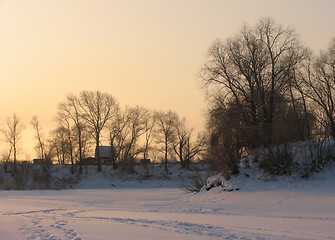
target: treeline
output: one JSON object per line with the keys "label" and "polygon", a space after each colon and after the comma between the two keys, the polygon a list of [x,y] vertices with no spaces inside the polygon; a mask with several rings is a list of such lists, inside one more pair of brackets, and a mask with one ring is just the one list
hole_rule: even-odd
{"label": "treeline", "polygon": [[214,163],[233,174],[238,173],[238,164],[242,156],[260,148],[268,148],[274,145],[286,144],[290,142],[304,141],[315,138],[324,140],[329,139],[335,140],[335,37],[331,42],[328,49],[315,57],[309,49],[302,45],[295,30],[291,28],[285,28],[270,18],[264,18],[253,26],[246,24],[233,36],[224,40],[218,39],[209,47],[208,58],[201,71],[201,77],[211,100],[208,115],[208,127],[210,136],[209,159]]}
{"label": "treeline", "polygon": [[[83,170],[83,160],[93,155],[97,160],[97,170],[101,171],[100,153],[99,148],[100,144],[111,146],[111,158],[114,169],[120,166],[125,170],[132,172],[136,159],[159,158],[164,164],[165,168],[168,172],[168,159],[178,160],[183,168],[189,168],[189,164],[197,155],[205,150],[205,137],[200,135],[196,137],[192,129],[187,127],[185,119],[181,119],[176,113],[171,111],[163,112],[152,111],[142,107],[126,107],[123,111],[114,97],[107,93],[87,91],[82,91],[79,95],[69,94],[64,101],[58,105],[58,111],[56,115],[56,126],[46,137],[41,127],[37,116],[32,117],[31,124],[35,128],[36,146],[36,152],[46,168],[52,163],[71,164],[71,173],[75,172],[76,165],[80,174]],[[17,150],[18,142],[22,135],[24,128],[18,117],[14,114],[12,118],[8,118],[7,125],[2,128],[3,134],[10,147],[8,154],[4,157],[6,164],[13,159],[15,173],[17,158]]]}
{"label": "treeline", "polygon": [[[331,42],[328,49],[315,56],[301,43],[295,30],[291,28],[285,28],[270,18],[264,18],[253,26],[245,25],[233,36],[224,40],[218,39],[210,46],[207,59],[201,71],[201,78],[210,100],[208,109],[207,132],[196,138],[192,130],[186,126],[185,120],[179,118],[177,114],[171,111],[165,112],[156,112],[140,107],[121,109],[114,97],[107,93],[84,91],[77,95],[70,94],[58,107],[57,118],[57,125],[47,138],[42,137],[40,124],[37,117],[33,118],[31,123],[35,128],[37,143],[36,149],[40,158],[47,162],[71,163],[73,173],[76,163],[81,174],[83,159],[93,155],[99,160],[98,148],[101,142],[112,147],[112,163],[115,169],[120,166],[131,172],[136,159],[159,158],[163,163],[167,172],[168,159],[177,159],[183,167],[187,168],[191,160],[203,152],[202,157],[218,169],[223,170],[229,175],[238,173],[240,158],[258,149],[312,139],[335,140],[335,37]],[[11,150],[6,157],[7,161],[12,157],[15,166],[17,150],[17,142],[22,134],[23,128],[15,114],[2,130]],[[282,163],[275,162],[260,164],[264,166],[282,165]],[[97,170],[101,172],[101,165],[98,160]],[[285,152],[280,156],[287,156]]]}

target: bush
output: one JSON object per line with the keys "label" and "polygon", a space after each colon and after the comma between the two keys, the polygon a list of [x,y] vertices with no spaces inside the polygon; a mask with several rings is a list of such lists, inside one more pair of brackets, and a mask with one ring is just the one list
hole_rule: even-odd
{"label": "bush", "polygon": [[122,160],[121,158],[120,165],[122,170],[126,172],[131,174],[135,173],[134,165],[135,163],[135,158],[133,156],[129,155],[125,156]]}
{"label": "bush", "polygon": [[50,170],[50,167],[48,167],[44,165],[39,165],[34,168],[32,173],[33,175],[33,179],[34,185],[38,188],[42,188],[49,189],[52,178]]}
{"label": "bush", "polygon": [[195,175],[189,177],[190,181],[191,180],[189,184],[184,189],[185,192],[195,193],[200,192],[203,187],[204,185],[205,187],[206,182],[201,176],[198,171],[195,171]]}
{"label": "bush", "polygon": [[333,141],[316,140],[312,140],[307,142],[306,143],[308,151],[305,155],[304,158],[304,166],[302,174],[302,177],[307,178],[314,172],[317,172],[325,167],[335,161],[335,142]]}
{"label": "bush", "polygon": [[27,179],[29,178],[30,166],[32,165],[28,164],[18,164],[17,169],[17,170],[14,176],[15,184],[16,189],[21,190],[25,188],[27,184]]}
{"label": "bush", "polygon": [[309,140],[309,141],[294,143],[280,145],[265,149],[253,154],[254,162],[257,160],[259,168],[263,169],[267,173],[271,175],[289,175],[294,174],[300,177],[308,178],[313,172],[317,172],[324,168],[335,161],[335,141],[313,140]]}
{"label": "bush", "polygon": [[294,156],[292,150],[292,145],[288,144],[284,144],[282,145],[274,146],[270,148],[264,150],[264,152],[261,158],[259,163],[259,167],[271,175],[291,175],[292,173],[293,162]]}

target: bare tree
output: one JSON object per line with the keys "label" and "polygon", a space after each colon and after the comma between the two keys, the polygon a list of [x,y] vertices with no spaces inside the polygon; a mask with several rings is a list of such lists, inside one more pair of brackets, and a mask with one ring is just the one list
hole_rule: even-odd
{"label": "bare tree", "polygon": [[291,83],[289,87],[290,99],[292,105],[295,121],[295,125],[297,129],[297,134],[299,135],[299,139],[304,141],[312,138],[312,132],[315,122],[315,118],[314,113],[311,108],[305,93],[307,92],[307,87],[304,83],[307,76],[308,79],[309,71],[305,69],[310,69],[311,57],[311,52],[306,54],[306,60],[304,61],[298,66],[294,70],[294,74],[292,79],[291,77]]}
{"label": "bare tree", "polygon": [[74,174],[74,131],[72,125],[71,127],[70,119],[66,117],[62,114],[60,113],[58,120],[58,121],[60,125],[56,130],[56,134],[60,136],[61,137],[56,137],[56,139],[59,138],[61,139],[61,146],[60,144],[61,151],[63,158],[63,165],[64,163],[64,157],[65,155],[69,155],[71,164],[71,173]]}
{"label": "bare tree", "polygon": [[239,33],[225,41],[217,40],[211,47],[209,51],[209,58],[202,71],[201,75],[207,87],[213,86],[213,88],[216,92],[220,92],[221,99],[225,102],[233,102],[237,105],[243,120],[245,128],[249,128],[250,134],[255,139],[251,141],[249,147],[258,147],[257,145],[260,141],[264,147],[272,144],[273,130],[273,122],[276,117],[282,113],[276,112],[277,105],[282,101],[283,97],[287,92],[294,67],[304,59],[306,55],[306,49],[302,47],[294,30],[289,28],[285,29],[269,18],[266,18],[261,20],[253,27],[245,25]]}
{"label": "bare tree", "polygon": [[43,178],[45,186],[45,188],[49,188],[49,186],[51,179],[51,175],[50,170],[49,168],[52,163],[52,150],[47,143],[47,141],[45,138],[43,133],[37,116],[36,115],[32,117],[31,123],[35,130],[36,134],[35,136],[38,142],[35,148],[36,151],[38,155],[42,160],[42,166]]}
{"label": "bare tree", "polygon": [[36,139],[38,142],[35,148],[39,158],[43,160],[43,164],[45,160],[46,162],[47,160],[47,149],[45,137],[41,131],[41,127],[37,116],[36,115],[32,117],[31,124],[35,130],[36,136],[35,134]]}
{"label": "bare tree", "polygon": [[133,171],[133,163],[135,156],[139,154],[142,150],[143,149],[137,148],[137,143],[139,139],[145,132],[145,117],[147,113],[147,112],[144,108],[138,107],[134,107],[136,108],[127,108],[126,110],[127,122],[125,128],[125,132],[124,136],[126,137],[123,154],[123,162],[124,168],[131,172]]}
{"label": "bare tree", "polygon": [[[140,107],[136,107],[134,108],[128,108],[122,113],[120,112],[108,125],[110,136],[110,143],[112,151],[112,159],[114,168],[116,168],[116,163],[117,159],[122,162],[123,167],[128,168],[128,164],[130,169],[126,169],[131,171],[132,167],[132,163],[131,162],[135,156],[142,152],[147,152],[143,154],[147,154],[149,146],[152,141],[152,131],[153,125],[149,111],[144,108]],[[138,146],[139,138],[145,134],[145,145],[144,149]]]}
{"label": "bare tree", "polygon": [[[71,159],[71,163],[73,163],[73,147],[72,136],[75,136],[78,144],[79,160],[79,172],[81,175],[82,171],[83,148],[84,143],[83,134],[85,130],[85,123],[82,117],[80,102],[79,98],[73,95],[68,95],[64,103],[59,104],[58,108],[59,110],[58,117],[66,129],[68,134],[68,138],[71,144],[70,153]],[[72,131],[72,123],[76,133],[71,133]],[[73,168],[71,171],[73,172]]]}
{"label": "bare tree", "polygon": [[25,129],[24,125],[22,124],[20,120],[14,112],[12,118],[8,118],[6,127],[2,130],[3,135],[4,133],[5,140],[9,143],[10,147],[10,149],[9,156],[12,152],[13,155],[14,169],[14,174],[16,174],[17,166],[17,161],[18,145],[20,138],[21,140],[23,130]]}
{"label": "bare tree", "polygon": [[8,152],[5,150],[2,152],[1,157],[2,162],[6,163],[4,165],[4,169],[7,173],[8,165],[8,164],[10,160],[12,153],[12,146],[10,146],[10,148]]}
{"label": "bare tree", "polygon": [[125,147],[126,138],[128,134],[129,130],[127,129],[127,125],[129,121],[130,116],[125,113],[119,113],[107,126],[109,130],[111,151],[112,160],[113,168],[116,169],[117,167],[117,161],[121,159],[120,158],[121,154]]}
{"label": "bare tree", "polygon": [[319,57],[317,57],[311,66],[307,70],[307,77],[304,78],[304,83],[306,87],[305,93],[309,99],[313,101],[320,109],[321,111],[318,118],[319,123],[323,126],[332,138],[335,141],[335,38],[333,38],[327,51],[321,52]]}
{"label": "bare tree", "polygon": [[157,123],[157,115],[153,112],[148,111],[150,110],[146,110],[146,113],[144,117],[144,123],[145,139],[145,143],[143,153],[143,158],[146,159],[148,158],[150,146],[152,143],[155,137],[156,132],[155,131],[155,127]]}
{"label": "bare tree", "polygon": [[189,169],[191,160],[201,153],[205,152],[207,149],[207,138],[205,134],[199,133],[196,141],[192,142],[191,141],[191,133],[193,132],[190,132],[186,142],[186,147],[185,152],[186,152],[185,156],[184,165],[186,169]]}
{"label": "bare tree", "polygon": [[158,129],[160,137],[160,142],[164,144],[164,150],[163,148],[164,154],[164,164],[165,170],[167,173],[168,169],[167,166],[168,162],[168,158],[169,146],[173,144],[173,142],[175,135],[176,128],[176,123],[178,120],[178,115],[171,111],[167,111],[169,112],[163,112],[157,113],[157,121]]}
{"label": "bare tree", "polygon": [[115,99],[111,95],[97,91],[98,92],[83,91],[80,95],[80,100],[82,111],[82,117],[86,122],[89,128],[91,133],[95,140],[96,144],[95,153],[95,157],[98,158],[98,163],[97,170],[101,172],[101,166],[99,149],[101,133],[105,126],[107,122],[117,115],[118,109],[118,105]]}
{"label": "bare tree", "polygon": [[191,130],[188,130],[185,125],[185,119],[184,119],[181,121],[176,122],[176,132],[175,143],[173,144],[173,148],[175,152],[178,157],[182,167],[184,168],[185,167],[185,163],[184,160],[186,156],[185,150],[188,143],[189,143],[190,133],[191,135]]}
{"label": "bare tree", "polygon": [[210,138],[208,152],[208,159],[212,166],[216,169],[220,168],[224,173],[227,178],[229,178],[231,174],[239,174],[239,162],[241,158],[241,150],[244,146],[248,146],[247,142],[248,142],[250,138],[243,130],[245,129],[243,124],[244,119],[238,110],[239,106],[233,102],[231,103],[226,103],[217,99],[209,114],[208,127]]}
{"label": "bare tree", "polygon": [[200,134],[199,135],[196,141],[192,141],[191,139],[193,131],[193,130],[186,127],[185,121],[184,119],[181,121],[177,122],[176,126],[176,130],[175,143],[173,144],[173,148],[175,152],[178,157],[181,164],[181,167],[184,168],[189,169],[191,160],[198,154],[205,151],[206,149],[206,143],[205,136]]}
{"label": "bare tree", "polygon": [[[71,173],[74,174],[74,165],[75,147],[78,146],[79,159],[80,167],[80,173],[82,173],[82,166],[81,161],[83,157],[83,150],[84,142],[82,137],[84,129],[84,124],[81,123],[81,120],[79,115],[79,111],[75,110],[80,106],[76,106],[75,100],[74,102],[73,96],[68,96],[68,99],[66,103],[62,103],[58,106],[59,110],[56,120],[57,119],[59,126],[54,132],[55,145],[60,149],[63,165],[65,161],[65,156],[68,156],[70,158],[71,166]],[[79,144],[74,144],[77,142]]]}
{"label": "bare tree", "polygon": [[[67,161],[68,157],[72,154],[70,153],[73,152],[72,139],[69,139],[69,136],[68,129],[63,126],[59,126],[54,130],[52,131],[50,140],[51,146],[54,150],[58,160],[59,165],[60,164],[65,164],[68,160]],[[74,173],[73,159],[73,155],[71,158],[70,156],[71,164],[71,173]]]}
{"label": "bare tree", "polygon": [[[138,107],[134,107],[136,108],[130,108],[126,109],[127,115],[129,116],[127,126],[128,124],[129,132],[127,147],[125,153],[126,156],[130,154],[131,150],[135,151],[135,146],[140,136],[142,136],[145,132],[145,124],[144,117],[145,117],[147,112],[146,112],[144,108]],[[132,156],[135,154],[131,154]]]}

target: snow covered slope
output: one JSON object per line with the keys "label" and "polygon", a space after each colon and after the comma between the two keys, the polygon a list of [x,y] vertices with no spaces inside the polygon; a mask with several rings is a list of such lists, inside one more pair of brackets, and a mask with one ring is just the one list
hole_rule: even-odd
{"label": "snow covered slope", "polygon": [[[252,173],[252,169],[242,169],[241,175],[230,180],[231,186],[238,186],[240,190],[228,192],[221,187],[215,187],[209,190],[195,194],[187,194],[179,188],[170,187],[164,188],[150,187],[149,183],[134,182],[131,188],[114,187],[109,189],[82,189],[70,190],[0,191],[0,239],[156,239],[271,239],[335,239],[335,173],[334,169],[315,174],[308,180],[289,177],[281,177],[274,181],[265,182]],[[152,186],[157,186],[157,180]]]}
{"label": "snow covered slope", "polygon": [[195,164],[191,165],[192,170],[181,169],[180,164],[170,164],[166,173],[164,166],[160,164],[151,164],[147,166],[142,166],[138,165],[134,166],[135,173],[128,173],[120,168],[114,170],[112,166],[102,166],[102,172],[97,172],[97,166],[83,166],[83,173],[79,175],[79,165],[75,169],[75,174],[70,174],[70,165],[52,165],[49,169],[49,173],[48,184],[45,184],[45,173],[40,165],[22,164],[18,166],[18,170],[17,179],[13,177],[10,166],[6,171],[3,164],[0,164],[0,189],[10,190],[11,189],[27,190],[36,189],[67,189],[71,188],[78,189],[102,189],[119,188],[148,187],[152,188],[171,187],[182,187],[188,184],[191,177],[198,175],[205,179],[208,175],[214,173],[207,170],[210,166],[203,164]]}
{"label": "snow covered slope", "polygon": [[[215,239],[275,240],[282,239],[335,239],[335,165],[329,165],[321,171],[312,174],[308,179],[302,178],[298,175],[286,176],[272,176],[265,174],[250,162],[250,167],[240,169],[241,173],[227,181],[219,174],[208,179],[207,184],[212,186],[214,182],[219,182],[223,186],[212,187],[195,194],[187,193],[182,189],[189,181],[194,172],[181,170],[177,165],[171,167],[170,173],[165,173],[160,166],[151,166],[150,169],[137,168],[137,174],[129,175],[105,167],[99,175],[94,168],[88,167],[82,176],[73,179],[66,168],[65,171],[61,166],[53,171],[53,178],[57,180],[63,178],[68,181],[69,190],[0,191],[0,239],[59,239],[63,240],[100,239],[182,239],[191,240]],[[205,171],[199,174],[205,177]]]}

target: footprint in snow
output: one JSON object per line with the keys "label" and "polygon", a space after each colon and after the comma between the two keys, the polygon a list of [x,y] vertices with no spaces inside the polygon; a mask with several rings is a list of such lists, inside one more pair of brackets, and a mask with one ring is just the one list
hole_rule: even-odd
{"label": "footprint in snow", "polygon": [[71,229],[67,231],[66,234],[73,236],[74,236],[78,235]]}
{"label": "footprint in snow", "polygon": [[57,238],[53,235],[52,235],[48,237],[47,240],[55,240]]}

